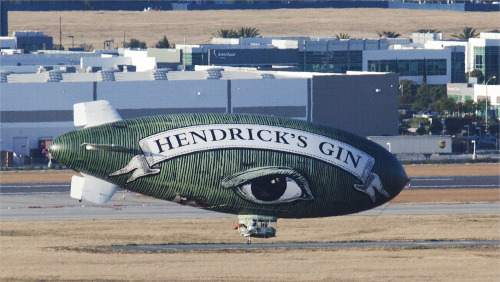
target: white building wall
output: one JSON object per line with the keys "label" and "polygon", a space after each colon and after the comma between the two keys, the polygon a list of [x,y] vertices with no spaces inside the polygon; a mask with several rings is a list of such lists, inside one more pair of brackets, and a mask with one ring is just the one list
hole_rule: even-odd
{"label": "white building wall", "polygon": [[466,57],[467,59],[467,65],[466,72],[470,72],[470,71],[474,70],[475,66],[474,65],[474,47],[498,46],[500,46],[500,39],[495,39],[494,36],[489,36],[491,37],[485,36],[489,39],[483,38],[473,38],[469,39],[468,44]]}
{"label": "white building wall", "polygon": [[0,37],[0,49],[16,49],[16,38],[14,37]]}
{"label": "white building wall", "polygon": [[126,82],[101,82],[97,83],[98,95],[98,99],[108,100],[117,110],[122,109],[153,109],[172,108],[176,109],[185,108],[227,108],[227,81],[223,80],[169,81],[140,82],[136,81]]}
{"label": "white building wall", "polygon": [[232,81],[231,88],[232,99],[231,103],[232,107],[262,107],[285,106],[307,106],[307,79],[249,79],[247,80],[236,80]]}
{"label": "white building wall", "polygon": [[[34,114],[46,112],[73,111],[73,104],[85,101],[92,101],[93,93],[93,83],[4,83],[0,84],[0,110],[2,113],[9,112],[27,111]],[[28,137],[28,142],[29,148],[37,148],[40,136],[48,140],[75,129],[73,125],[72,121],[64,122],[40,122],[36,123],[28,122],[5,122],[3,119],[0,128],[0,150],[4,151],[9,151],[13,150],[13,140],[17,137]]]}
{"label": "white building wall", "polygon": [[89,67],[102,67],[103,70],[113,68],[117,65],[132,65],[132,58],[128,57],[103,57],[105,58],[97,57],[82,57],[81,60],[80,66],[83,70]]}
{"label": "white building wall", "polygon": [[488,97],[488,101],[490,105],[496,106],[500,106],[500,85],[483,85],[475,84],[474,87],[474,102],[485,99],[486,95]]}

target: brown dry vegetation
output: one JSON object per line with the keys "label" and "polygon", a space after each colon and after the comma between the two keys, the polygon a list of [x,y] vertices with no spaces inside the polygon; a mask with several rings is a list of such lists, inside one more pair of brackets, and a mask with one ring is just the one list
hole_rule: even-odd
{"label": "brown dry vegetation", "polygon": [[[413,247],[406,248],[388,247],[307,249],[241,250],[227,250],[156,253],[112,251],[98,247],[119,244],[223,243],[244,242],[229,226],[236,224],[236,219],[174,220],[165,220],[28,222],[2,222],[1,245],[2,281],[35,280],[90,280],[159,281],[339,281],[498,281],[499,246],[475,247],[447,247],[443,248]],[[280,228],[277,238],[254,240],[268,243],[298,241],[309,241],[320,242],[341,241],[481,240],[499,239],[500,217],[496,215],[427,215],[423,216],[352,216],[305,220],[280,220]]]}
{"label": "brown dry vegetation", "polygon": [[246,26],[258,28],[262,36],[306,36],[333,37],[340,33],[347,33],[353,38],[378,38],[377,31],[393,31],[401,34],[401,37],[408,38],[419,29],[436,29],[442,32],[445,39],[452,39],[450,35],[460,33],[463,27],[471,26],[482,32],[499,29],[500,12],[471,12],[389,9],[281,9],[277,10],[231,10],[209,11],[152,11],[148,12],[108,11],[27,12],[9,12],[9,33],[21,30],[39,30],[54,38],[54,43],[59,43],[59,17],[62,17],[62,44],[68,48],[72,44],[68,35],[73,35],[77,46],[83,43],[91,44],[96,48],[102,48],[105,40],[114,39],[116,47],[121,47],[124,30],[126,34],[126,41],[135,38],[145,42],[152,48],[165,34],[171,43],[182,44],[185,38],[188,44],[209,43],[213,33],[222,28],[237,28]]}
{"label": "brown dry vegetation", "polygon": [[[500,274],[498,266],[500,255],[498,246],[472,247],[390,247],[250,250],[223,250],[156,253],[113,251],[99,247],[112,245],[143,244],[209,243],[240,243],[244,241],[231,227],[237,223],[236,218],[221,219],[109,220],[94,221],[1,222],[0,249],[1,281],[38,280],[73,280],[150,281],[154,280],[183,281],[388,281],[498,281]],[[466,240],[500,240],[500,215],[460,215],[351,216],[302,220],[280,219],[277,238],[253,240],[258,243],[306,241],[314,242],[375,241]],[[475,164],[471,165],[413,165],[405,167],[410,176],[465,174],[497,175],[497,164]],[[34,172],[1,172],[2,182],[35,179],[39,181],[67,181],[75,173],[68,171],[38,171]],[[434,198],[447,203],[453,193],[463,199],[458,202],[485,201],[471,197],[478,192],[465,189],[458,192],[426,191],[425,199]],[[421,191],[404,190],[393,202],[418,202],[417,197],[425,198]],[[481,192],[494,202],[499,200],[497,189],[486,189]],[[429,193],[438,193],[430,198]]]}

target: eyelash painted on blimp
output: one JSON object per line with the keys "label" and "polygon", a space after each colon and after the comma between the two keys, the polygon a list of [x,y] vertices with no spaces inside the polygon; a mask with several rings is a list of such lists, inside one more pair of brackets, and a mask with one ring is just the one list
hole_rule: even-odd
{"label": "eyelash painted on blimp", "polygon": [[224,188],[230,189],[234,189],[237,194],[243,198],[250,201],[261,204],[274,204],[287,203],[300,200],[314,200],[307,181],[300,173],[289,167],[260,167],[237,173],[223,179],[221,183]]}

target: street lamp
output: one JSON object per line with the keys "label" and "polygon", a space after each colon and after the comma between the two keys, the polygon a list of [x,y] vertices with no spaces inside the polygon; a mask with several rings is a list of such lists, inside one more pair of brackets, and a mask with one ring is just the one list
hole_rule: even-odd
{"label": "street lamp", "polygon": [[388,143],[385,143],[388,145],[389,151],[390,153],[391,151],[391,145],[388,141]]}
{"label": "street lamp", "polygon": [[70,35],[67,37],[72,39],[72,48],[74,48],[74,36],[72,35]]}
{"label": "street lamp", "polygon": [[474,140],[470,141],[473,143],[473,154],[472,159],[475,160],[476,158],[476,141]]}
{"label": "street lamp", "polygon": [[491,79],[495,79],[496,77],[497,76],[493,76],[489,78],[485,85],[486,89],[485,90],[485,96],[486,96],[485,100],[486,104],[485,105],[485,128],[486,126],[485,130],[487,133],[488,129],[488,86],[487,86]]}

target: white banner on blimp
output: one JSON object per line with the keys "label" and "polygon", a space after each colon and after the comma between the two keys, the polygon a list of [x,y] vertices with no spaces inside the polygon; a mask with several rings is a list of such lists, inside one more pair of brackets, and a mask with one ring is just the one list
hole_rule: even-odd
{"label": "white banner on blimp", "polygon": [[364,183],[370,174],[374,164],[374,158],[362,151],[352,146],[329,137],[305,131],[275,126],[252,124],[210,124],[173,129],[152,135],[140,140],[139,144],[144,154],[147,164],[151,167],[172,158],[196,152],[211,150],[238,148],[259,149],[285,152],[302,155],[321,160],[350,172]]}

